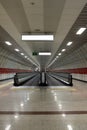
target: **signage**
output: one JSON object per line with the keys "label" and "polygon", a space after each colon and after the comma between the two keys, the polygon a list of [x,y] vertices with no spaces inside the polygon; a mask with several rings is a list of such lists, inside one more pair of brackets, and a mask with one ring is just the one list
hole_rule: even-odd
{"label": "signage", "polygon": [[33,52],[32,54],[33,56],[37,56],[39,54],[37,52]]}

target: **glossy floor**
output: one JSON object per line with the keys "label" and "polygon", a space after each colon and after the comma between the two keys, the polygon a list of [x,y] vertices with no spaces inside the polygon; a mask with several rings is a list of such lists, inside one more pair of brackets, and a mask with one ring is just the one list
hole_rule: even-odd
{"label": "glossy floor", "polygon": [[29,87],[25,86],[17,87],[16,88],[12,86],[12,82],[10,81],[6,81],[8,82],[2,83],[0,85],[0,130],[87,130],[87,84],[85,83],[74,81],[74,87],[63,87],[65,86],[57,87],[47,87],[49,88],[44,87],[38,88],[40,87]]}

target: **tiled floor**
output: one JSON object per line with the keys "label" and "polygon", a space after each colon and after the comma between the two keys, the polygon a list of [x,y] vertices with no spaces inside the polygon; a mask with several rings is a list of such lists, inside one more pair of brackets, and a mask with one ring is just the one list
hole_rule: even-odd
{"label": "tiled floor", "polygon": [[[47,88],[43,87],[42,88],[36,87],[29,88],[27,87],[23,88],[25,87],[16,88],[16,90],[10,83],[9,87],[8,87],[4,85],[4,90],[1,86],[0,93],[0,130],[87,130],[87,84],[85,83],[74,81],[74,87],[51,87]],[[7,84],[9,82],[8,80]]]}
{"label": "tiled floor", "polygon": [[33,115],[29,116],[30,115],[15,115],[17,116],[13,115],[9,116],[3,115],[4,116],[0,116],[0,130],[87,130],[87,115],[64,115],[66,116],[60,115],[36,115],[38,116]]}

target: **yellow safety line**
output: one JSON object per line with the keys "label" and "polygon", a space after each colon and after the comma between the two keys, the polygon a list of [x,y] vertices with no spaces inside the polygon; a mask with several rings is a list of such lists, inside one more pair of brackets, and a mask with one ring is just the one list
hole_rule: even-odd
{"label": "yellow safety line", "polygon": [[3,88],[13,83],[13,81],[0,85],[0,88]]}

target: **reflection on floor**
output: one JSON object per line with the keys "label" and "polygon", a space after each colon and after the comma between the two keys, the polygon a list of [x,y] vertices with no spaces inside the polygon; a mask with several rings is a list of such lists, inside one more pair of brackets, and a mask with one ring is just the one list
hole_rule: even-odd
{"label": "reflection on floor", "polygon": [[0,86],[0,130],[47,130],[87,130],[87,84],[78,81],[74,81],[74,86],[72,87],[67,86],[55,87],[54,86],[48,87],[34,87],[36,86],[28,87],[26,86],[25,88],[24,86],[16,87],[12,86],[12,81],[8,81],[4,83],[1,83]]}

